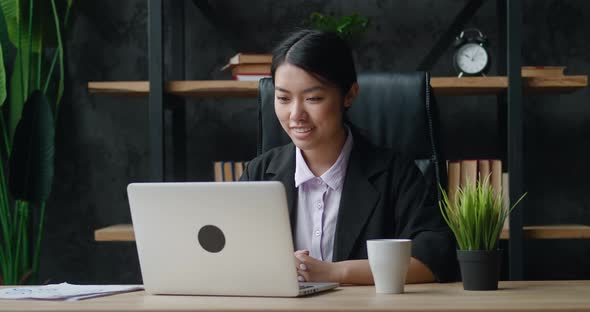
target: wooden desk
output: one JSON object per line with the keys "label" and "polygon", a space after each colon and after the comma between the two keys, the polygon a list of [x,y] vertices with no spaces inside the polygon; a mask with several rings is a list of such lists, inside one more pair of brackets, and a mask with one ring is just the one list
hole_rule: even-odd
{"label": "wooden desk", "polygon": [[500,290],[484,292],[463,291],[461,283],[447,284],[426,284],[406,286],[406,293],[398,295],[377,295],[373,286],[347,286],[330,292],[302,298],[268,298],[181,296],[150,296],[142,292],[129,293],[74,302],[24,301],[14,301],[0,300],[0,311],[168,311],[295,311],[299,312],[320,311],[501,311],[590,311],[590,281],[559,281],[537,282],[500,282]]}

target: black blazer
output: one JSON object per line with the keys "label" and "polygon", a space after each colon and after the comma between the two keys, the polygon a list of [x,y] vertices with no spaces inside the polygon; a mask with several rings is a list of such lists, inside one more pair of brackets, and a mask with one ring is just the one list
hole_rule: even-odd
{"label": "black blazer", "polygon": [[[457,277],[456,247],[454,237],[442,217],[436,201],[436,186],[427,186],[424,177],[412,161],[390,150],[376,147],[356,131],[352,131],[354,143],[351,153],[342,192],[337,220],[333,256],[333,261],[357,259],[367,259],[366,240],[382,238],[412,238],[412,256],[418,259],[430,268],[438,281],[452,281]],[[295,161],[295,146],[291,143],[270,150],[250,161],[240,180],[245,181],[280,181],[285,185],[292,230],[296,229],[297,190],[294,185]]]}

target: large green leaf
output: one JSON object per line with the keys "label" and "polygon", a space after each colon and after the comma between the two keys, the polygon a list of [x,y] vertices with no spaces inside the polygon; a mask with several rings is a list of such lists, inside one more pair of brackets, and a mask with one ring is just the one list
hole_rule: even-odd
{"label": "large green leaf", "polygon": [[9,186],[14,198],[28,201],[37,202],[48,199],[50,193],[54,171],[54,121],[50,104],[46,96],[39,91],[34,91],[24,107],[22,118],[17,127],[12,151],[10,156],[9,179]]}
{"label": "large green leaf", "polygon": [[[0,0],[0,10],[3,16],[3,19],[6,25],[6,29],[10,35],[10,37],[17,33],[16,28],[17,30],[18,21],[17,17],[19,14],[19,8],[17,0]],[[17,40],[12,43],[14,44]]]}
{"label": "large green leaf", "polygon": [[28,96],[29,66],[27,57],[24,57],[25,62],[21,62],[21,57],[18,52],[15,57],[13,68],[9,84],[9,108],[10,112],[9,121],[9,129],[10,138],[12,138],[17,125],[21,117],[23,107],[24,103]]}
{"label": "large green leaf", "polygon": [[0,42],[0,107],[2,106],[6,98],[7,94],[6,87],[7,87],[6,82],[6,76],[3,57],[2,45]]}
{"label": "large green leaf", "polygon": [[[21,117],[23,106],[29,95],[32,88],[29,83],[35,81],[38,74],[36,70],[39,59],[35,54],[30,58],[25,55],[17,54],[15,59],[11,77],[10,80],[8,91],[10,110],[9,123],[10,137],[12,138],[16,127]],[[30,60],[32,63],[28,64]]]}
{"label": "large green leaf", "polygon": [[2,45],[2,51],[6,60],[10,60],[11,59],[12,45],[9,39],[8,31],[4,25],[6,25],[5,21],[4,16],[1,9],[0,10],[0,45]]}
{"label": "large green leaf", "polygon": [[[55,31],[52,6],[50,0],[33,0],[33,19],[30,32],[29,31],[30,0],[0,0],[0,9],[3,13],[10,40],[15,47],[19,47],[25,51],[29,52],[29,41],[32,45],[32,51],[36,53],[40,52],[42,48],[52,47],[56,47],[57,41],[57,35]],[[63,16],[67,10],[71,8],[72,4],[72,0],[60,0],[56,2],[56,7],[60,15]],[[32,33],[32,40],[31,37],[28,33]],[[19,35],[21,40],[19,46]]]}
{"label": "large green leaf", "polygon": [[[29,1],[25,0],[0,0],[0,7],[3,11],[10,40],[15,47],[19,48],[28,53],[28,51],[39,53],[43,47],[53,47],[55,43],[55,36],[53,24],[52,11],[50,2],[46,0],[33,0],[33,19],[31,25],[29,25],[30,8]],[[33,49],[28,49],[31,44]],[[68,5],[65,2],[62,6]]]}
{"label": "large green leaf", "polygon": [[[0,7],[3,12],[10,40],[14,46],[28,53],[29,51],[40,52],[41,50],[41,35],[38,30],[40,29],[39,25],[35,21],[35,17],[33,20],[32,28],[29,32],[29,10],[28,1],[8,0],[0,0]],[[25,7],[22,2],[27,2]],[[32,49],[28,48],[32,44]]]}

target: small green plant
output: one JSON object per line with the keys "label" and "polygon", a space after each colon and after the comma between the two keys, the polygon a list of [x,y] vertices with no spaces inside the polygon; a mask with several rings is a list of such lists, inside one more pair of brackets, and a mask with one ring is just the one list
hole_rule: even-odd
{"label": "small green plant", "polygon": [[347,16],[343,16],[339,19],[334,17],[322,14],[318,12],[313,12],[307,22],[308,25],[316,29],[325,31],[336,32],[342,39],[346,40],[349,44],[353,44],[359,40],[366,31],[370,20],[355,13]]}
{"label": "small green plant", "polygon": [[443,200],[439,201],[440,210],[446,222],[454,234],[459,245],[460,250],[483,250],[490,251],[496,249],[503,226],[507,217],[520,201],[525,197],[526,193],[521,196],[511,208],[503,204],[503,200],[502,191],[495,192],[489,181],[489,176],[482,181],[480,180],[474,185],[469,183],[463,188],[459,187],[452,202],[445,191],[441,186],[443,196]]}

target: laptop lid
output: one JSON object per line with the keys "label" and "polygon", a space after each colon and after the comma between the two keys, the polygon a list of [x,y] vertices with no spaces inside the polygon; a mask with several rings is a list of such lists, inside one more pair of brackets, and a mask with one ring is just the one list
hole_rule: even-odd
{"label": "laptop lid", "polygon": [[132,183],[127,188],[144,287],[149,294],[231,295],[258,296],[297,296],[299,292],[285,190],[281,182],[237,182],[225,183],[204,182],[200,183]]}

